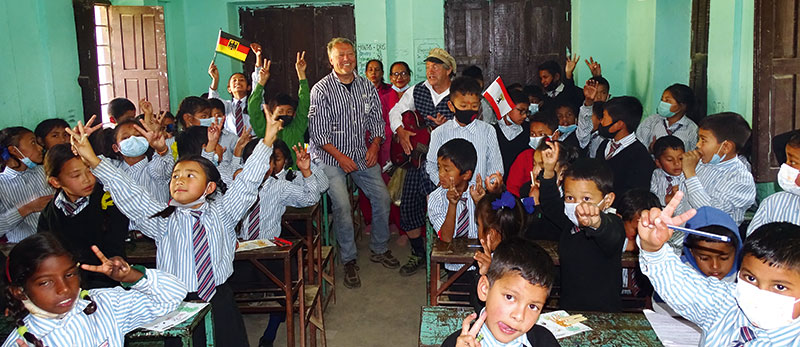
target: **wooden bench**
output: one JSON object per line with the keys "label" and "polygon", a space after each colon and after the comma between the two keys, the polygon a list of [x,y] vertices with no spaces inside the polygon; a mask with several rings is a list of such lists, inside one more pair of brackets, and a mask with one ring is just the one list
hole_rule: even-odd
{"label": "wooden bench", "polygon": [[180,339],[182,346],[193,347],[193,332],[203,323],[205,330],[206,347],[211,347],[215,346],[214,337],[214,327],[211,306],[208,305],[192,317],[184,322],[162,332],[147,330],[140,328],[131,332],[126,335],[126,346],[131,347],[147,347],[157,345],[163,345],[164,339],[176,338]]}

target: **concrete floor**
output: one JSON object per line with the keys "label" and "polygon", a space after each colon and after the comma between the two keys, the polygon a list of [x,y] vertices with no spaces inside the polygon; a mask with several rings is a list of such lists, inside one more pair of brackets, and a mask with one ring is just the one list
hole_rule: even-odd
{"label": "concrete floor", "polygon": [[[369,235],[363,235],[358,242],[360,275],[362,284],[360,288],[348,289],[342,284],[343,268],[341,264],[336,264],[336,303],[331,302],[324,316],[327,335],[327,344],[332,347],[343,346],[417,346],[420,320],[420,308],[426,301],[425,272],[424,268],[409,278],[400,276],[397,269],[391,270],[369,260]],[[251,346],[256,347],[268,319],[268,315],[251,314],[244,317]],[[397,235],[393,234],[389,244],[392,253],[403,265],[406,261],[411,249],[408,245],[402,246],[397,243]],[[281,324],[274,346],[286,346],[286,331],[285,324]]]}

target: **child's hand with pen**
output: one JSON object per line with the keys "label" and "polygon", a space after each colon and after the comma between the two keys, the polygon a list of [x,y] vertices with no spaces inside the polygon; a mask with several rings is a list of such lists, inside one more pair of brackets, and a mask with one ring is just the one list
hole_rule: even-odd
{"label": "child's hand with pen", "polygon": [[657,252],[669,240],[673,233],[672,228],[677,225],[682,225],[696,214],[696,210],[692,209],[677,216],[673,216],[675,211],[683,197],[683,192],[678,191],[672,199],[663,210],[656,208],[642,211],[639,223],[637,227],[642,250],[650,252]]}

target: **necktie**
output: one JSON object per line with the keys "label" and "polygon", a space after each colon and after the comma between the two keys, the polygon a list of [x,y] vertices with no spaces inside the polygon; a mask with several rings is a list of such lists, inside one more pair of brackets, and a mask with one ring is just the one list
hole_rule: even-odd
{"label": "necktie", "polygon": [[211,297],[215,294],[215,289],[216,285],[211,261],[210,251],[205,228],[200,219],[202,212],[198,211],[191,211],[191,215],[196,219],[192,229],[193,239],[193,245],[195,257],[195,265],[198,281],[198,285],[197,294],[202,300],[208,302]]}
{"label": "necktie", "polygon": [[682,126],[682,124],[677,124],[677,125],[674,130],[670,130],[667,120],[665,119],[663,122],[664,127],[666,132],[668,136],[679,130]]}
{"label": "necktie", "polygon": [[236,106],[234,115],[235,117],[235,124],[237,135],[237,136],[241,136],[242,132],[244,128],[242,113],[241,100],[240,100],[236,102]]}
{"label": "necktie", "polygon": [[467,200],[467,198],[461,198],[460,201],[464,203],[463,208],[457,219],[457,225],[456,232],[454,237],[458,237],[467,236],[468,232],[469,222]]}
{"label": "necktie", "polygon": [[75,215],[75,211],[77,210],[79,206],[83,205],[87,200],[86,196],[79,199],[74,203],[72,203],[66,200],[62,200],[62,206],[65,211],[67,216],[71,217]]}
{"label": "necktie", "polygon": [[756,336],[755,335],[753,331],[749,328],[745,326],[744,326],[740,328],[740,339],[739,339],[735,341],[730,345],[733,347],[743,347],[748,342],[754,340]]}
{"label": "necktie", "polygon": [[666,178],[668,185],[666,189],[666,194],[670,194],[672,191],[672,177],[668,175],[667,174]]}
{"label": "necktie", "polygon": [[615,152],[621,145],[621,144],[616,142],[612,140],[609,144],[610,146],[610,150],[608,154],[606,155],[605,159],[608,160],[613,157],[613,156]]}
{"label": "necktie", "polygon": [[258,239],[259,234],[260,230],[260,203],[261,202],[257,201],[251,209],[251,211],[248,215],[248,219],[247,240],[253,240]]}

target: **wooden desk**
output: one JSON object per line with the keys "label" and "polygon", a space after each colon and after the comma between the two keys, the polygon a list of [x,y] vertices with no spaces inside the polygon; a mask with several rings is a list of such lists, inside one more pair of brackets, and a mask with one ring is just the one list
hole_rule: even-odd
{"label": "wooden desk", "polygon": [[[663,346],[644,315],[640,313],[607,313],[570,311],[569,314],[582,314],[589,320],[582,322],[594,330],[575,335],[559,340],[560,346]],[[428,306],[423,306],[421,310],[421,319],[418,345],[423,346],[439,346],[451,333],[461,330],[463,319],[474,311],[470,308],[460,307]]]}
{"label": "wooden desk", "polygon": [[[306,305],[304,295],[303,257],[302,240],[294,239],[292,246],[282,247],[270,247],[235,253],[234,261],[247,261],[261,273],[277,286],[282,295],[269,296],[263,291],[257,291],[258,296],[244,297],[237,294],[237,302],[242,313],[257,313],[285,311],[286,317],[287,339],[288,346],[294,346],[294,336],[295,328],[293,303],[297,300],[299,305],[300,341],[305,341],[305,319]],[[133,247],[129,248],[127,253],[128,261],[135,264],[139,263],[150,264],[155,263],[156,255],[156,247],[154,241],[136,241]],[[261,263],[262,260],[282,261],[284,278],[280,279]],[[291,261],[296,257],[297,265],[297,280],[292,280]],[[285,305],[266,305],[280,300],[285,300]]]}
{"label": "wooden desk", "polygon": [[[322,226],[322,211],[320,203],[311,206],[302,208],[287,207],[282,217],[281,223],[284,228],[289,231],[296,237],[302,239],[306,247],[306,256],[307,260],[306,271],[306,278],[310,284],[320,284],[322,280],[322,272],[315,273],[315,259],[318,263],[322,258],[320,238],[322,234],[321,230]],[[305,221],[305,232],[301,233],[291,225],[292,221]]]}
{"label": "wooden desk", "polygon": [[208,305],[190,319],[163,332],[152,331],[140,328],[130,332],[126,335],[125,342],[127,347],[145,347],[162,342],[167,338],[179,338],[182,342],[181,346],[193,346],[193,333],[198,326],[203,322],[205,329],[206,346],[211,347],[215,346],[213,318],[211,311],[211,306]]}

